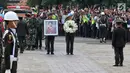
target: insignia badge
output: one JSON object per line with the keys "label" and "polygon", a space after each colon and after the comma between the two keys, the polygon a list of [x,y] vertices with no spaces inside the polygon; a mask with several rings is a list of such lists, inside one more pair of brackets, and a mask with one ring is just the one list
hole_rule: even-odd
{"label": "insignia badge", "polygon": [[12,35],[9,35],[9,40],[11,40],[12,39]]}

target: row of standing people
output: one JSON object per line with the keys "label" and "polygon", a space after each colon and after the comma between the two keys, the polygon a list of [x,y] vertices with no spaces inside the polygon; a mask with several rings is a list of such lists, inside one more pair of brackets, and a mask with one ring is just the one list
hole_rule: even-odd
{"label": "row of standing people", "polygon": [[[116,19],[116,27],[114,31],[113,29],[112,43],[113,49],[114,47],[115,55],[115,65],[113,66],[123,66],[124,55],[123,54],[123,49],[125,46],[127,40],[126,33],[126,32],[122,25],[123,25],[123,21]],[[72,28],[70,29],[74,28],[72,26],[68,26],[69,21],[70,23],[74,22],[72,19],[73,18],[72,15],[69,15],[67,18],[67,19],[64,24],[63,28],[65,32],[66,44],[66,54],[69,55],[69,54],[73,55],[73,51],[74,47],[73,48],[74,44],[74,39],[75,33],[78,27],[75,23],[73,23],[75,29],[72,29],[75,31],[68,31],[68,28]],[[105,14],[102,12],[101,15],[102,15],[99,22],[100,22],[99,26],[100,34],[100,38],[101,38],[100,42],[106,42],[106,35],[107,27],[108,27],[106,23],[107,21]],[[46,36],[46,44],[47,54],[48,54],[52,53],[50,54],[54,55],[54,48],[55,36]],[[53,14],[49,14],[47,19],[51,19],[49,20],[54,19],[52,18]],[[32,48],[33,46],[36,47],[36,42],[35,44],[34,42]],[[85,20],[84,20],[84,22],[87,22]],[[36,41],[36,37],[35,40],[33,41]],[[85,26],[86,24],[84,23],[84,24]]]}
{"label": "row of standing people", "polygon": [[[20,53],[23,53],[25,47],[24,46],[26,45],[28,47],[27,50],[34,50],[39,48],[40,50],[42,47],[42,40],[43,28],[42,30],[43,26],[44,21],[43,23],[43,21],[46,19],[53,20],[57,18],[53,16],[55,15],[53,13],[49,13],[47,17],[44,19],[36,17],[38,16],[33,15],[31,16],[33,17],[29,17],[32,15],[29,14],[27,14],[27,17],[26,17],[24,22],[21,18],[21,20],[18,24],[17,32],[19,40],[20,45],[19,43],[19,45],[21,49],[20,48]],[[54,54],[54,46],[55,36],[45,36],[45,49],[47,50],[47,54],[49,54],[51,51],[51,54]],[[74,34],[69,34],[69,35],[65,34],[67,35],[66,39],[67,45],[67,49],[69,48],[70,48],[70,43],[72,45],[73,45],[74,39]],[[69,17],[65,19],[73,20],[72,19],[72,17],[71,16],[67,16]],[[71,54],[73,54],[73,50],[72,51],[71,49]],[[23,45],[20,44],[23,43],[27,43]],[[67,55],[68,53],[68,51],[70,50],[67,50]],[[71,46],[72,49],[73,49],[73,46]],[[69,36],[70,36],[69,38],[68,36]],[[76,30],[75,31],[76,33]],[[71,35],[73,36],[71,36],[70,35]],[[70,37],[71,37],[73,37],[71,38]],[[71,40],[73,41],[70,41]]]}
{"label": "row of standing people", "polygon": [[42,48],[42,28],[43,24],[42,20],[35,15],[32,15],[32,18],[30,14],[25,15],[27,16],[24,20],[21,16],[20,19],[20,20],[18,24],[17,31],[19,41],[20,53],[23,53],[24,50],[27,46],[27,50],[31,50],[40,49]]}

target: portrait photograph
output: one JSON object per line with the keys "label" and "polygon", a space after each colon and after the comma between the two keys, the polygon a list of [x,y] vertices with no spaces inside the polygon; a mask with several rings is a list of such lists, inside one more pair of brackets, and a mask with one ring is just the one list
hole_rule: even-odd
{"label": "portrait photograph", "polygon": [[44,20],[44,35],[47,36],[54,36],[58,35],[58,21],[56,20]]}

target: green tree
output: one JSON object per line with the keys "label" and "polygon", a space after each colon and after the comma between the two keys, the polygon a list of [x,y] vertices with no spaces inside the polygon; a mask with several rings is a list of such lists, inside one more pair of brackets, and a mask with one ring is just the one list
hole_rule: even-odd
{"label": "green tree", "polygon": [[28,5],[32,7],[37,5],[41,5],[41,1],[43,0],[29,0],[27,1],[27,5]]}
{"label": "green tree", "polygon": [[7,5],[7,0],[0,0],[0,6],[4,7],[5,9]]}
{"label": "green tree", "polygon": [[[41,5],[45,7],[45,6],[56,4],[58,5],[58,4],[70,4],[71,1],[74,1],[75,3],[80,4],[82,7],[87,7],[87,6],[90,6],[95,4],[103,4],[109,7],[109,6],[115,5],[116,7],[117,3],[119,3],[119,2],[124,2],[127,3],[127,5],[130,5],[130,0],[28,0],[27,4],[30,6],[40,5],[39,6]],[[0,1],[2,1],[2,0],[0,0]],[[4,0],[3,1],[4,1]],[[1,3],[1,2],[0,3]]]}

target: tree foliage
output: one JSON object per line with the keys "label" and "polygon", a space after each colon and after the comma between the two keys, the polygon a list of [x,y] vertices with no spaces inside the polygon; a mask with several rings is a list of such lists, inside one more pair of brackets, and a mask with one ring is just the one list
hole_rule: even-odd
{"label": "tree foliage", "polygon": [[27,5],[28,5],[32,7],[37,5],[41,5],[41,1],[43,0],[29,0],[27,1]]}
{"label": "tree foliage", "polygon": [[70,4],[70,2],[74,1],[74,3],[82,4],[81,5],[81,6],[85,6],[97,4],[103,4],[107,6],[116,5],[118,4],[116,3],[124,2],[122,3],[127,3],[127,5],[130,5],[130,0],[28,0],[27,4],[30,6],[40,5],[41,6],[46,6],[56,4]]}
{"label": "tree foliage", "polygon": [[5,7],[6,7],[7,3],[7,0],[0,0],[0,6]]}

